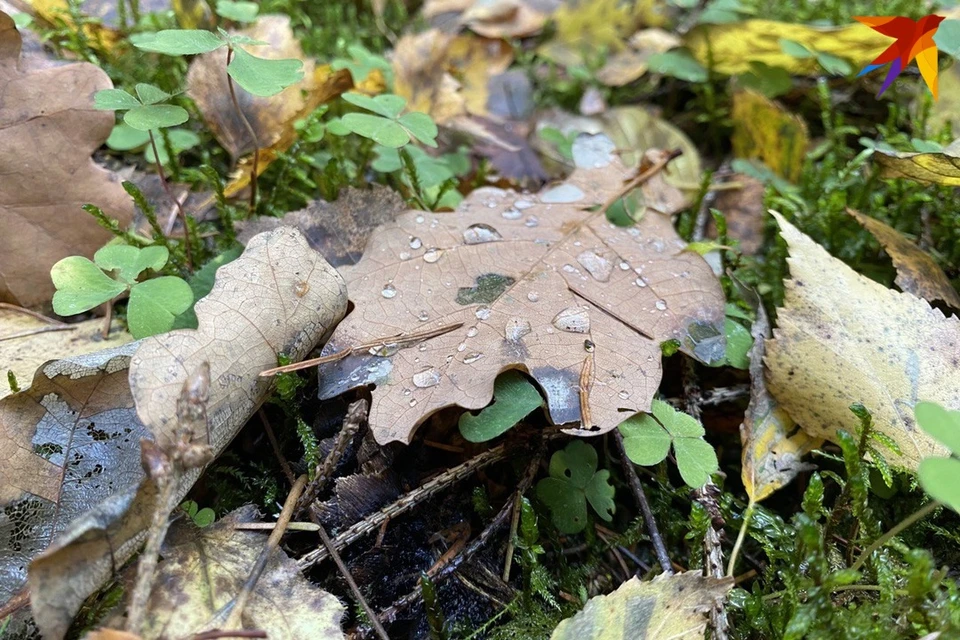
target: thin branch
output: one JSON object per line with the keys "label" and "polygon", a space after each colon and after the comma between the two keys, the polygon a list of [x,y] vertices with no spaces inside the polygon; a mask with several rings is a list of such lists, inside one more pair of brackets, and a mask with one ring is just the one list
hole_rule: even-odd
{"label": "thin branch", "polygon": [[10,340],[51,332],[62,331],[71,331],[76,329],[77,327],[73,325],[65,325],[54,325],[21,331],[16,333],[4,336],[0,336],[0,342]]}
{"label": "thin branch", "polygon": [[[448,486],[467,478],[477,471],[510,456],[514,452],[502,444],[480,454],[453,468],[436,476],[420,487],[402,496],[398,500],[377,512],[373,513],[336,536],[332,541],[335,548],[339,550],[373,532],[379,529],[382,524],[406,512],[432,497]],[[297,563],[302,572],[328,557],[327,549],[321,546],[303,556]]]}
{"label": "thin branch", "polygon": [[264,427],[265,432],[277,459],[286,478],[291,486],[295,485],[296,481],[296,477],[282,452],[275,434],[263,408],[258,409],[258,414]]}
{"label": "thin branch", "polygon": [[332,354],[270,369],[260,372],[259,376],[264,377],[303,369],[322,364],[339,361],[351,355],[360,354],[374,350],[381,350],[385,352],[395,349],[405,348],[431,338],[446,334],[463,326],[465,322],[458,322],[432,329],[391,336],[360,344]]}
{"label": "thin branch", "polygon": [[223,626],[226,629],[241,628],[243,611],[252,593],[270,558],[279,545],[281,539],[292,517],[295,506],[307,482],[306,474],[297,479],[286,500],[276,525],[269,537],[263,550],[257,560],[241,591],[234,600],[228,617]]}
{"label": "thin branch", "polygon": [[54,318],[49,317],[39,313],[14,304],[8,303],[0,302],[0,309],[4,309],[27,315],[52,325],[69,326],[68,324]]}
{"label": "thin branch", "polygon": [[355,598],[365,612],[370,623],[377,634],[383,640],[389,640],[389,636],[377,616],[364,597],[346,565],[340,556],[322,525],[314,507],[310,508],[311,518],[318,527],[317,531],[328,553],[335,563],[353,593]]}
{"label": "thin branch", "polygon": [[323,462],[317,465],[313,478],[307,486],[297,506],[298,513],[313,503],[332,477],[336,467],[346,449],[367,417],[368,404],[366,399],[360,399],[350,404],[345,415],[343,425],[333,446]]}
{"label": "thin branch", "polygon": [[663,540],[658,528],[654,515],[647,499],[641,483],[633,464],[626,453],[622,435],[618,429],[613,429],[614,439],[620,459],[622,468],[641,511],[659,563],[664,573],[670,576],[674,573],[670,559]]}

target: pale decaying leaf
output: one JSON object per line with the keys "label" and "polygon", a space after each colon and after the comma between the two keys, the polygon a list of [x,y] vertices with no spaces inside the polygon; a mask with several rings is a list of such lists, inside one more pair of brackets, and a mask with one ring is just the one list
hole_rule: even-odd
{"label": "pale decaying leaf", "polygon": [[926,152],[922,153],[906,152],[889,152],[878,149],[874,154],[874,158],[881,169],[880,177],[889,178],[905,178],[925,183],[956,187],[960,185],[960,140],[956,140],[950,145],[939,152]]}
{"label": "pale decaying leaf", "polygon": [[[345,313],[346,295],[342,278],[307,244],[300,232],[285,227],[252,238],[242,256],[219,269],[212,292],[196,304],[199,329],[174,331],[121,347],[107,364],[109,385],[96,368],[84,378],[72,373],[70,360],[45,364],[43,375],[64,370],[71,386],[57,397],[45,394],[30,402],[31,395],[42,393],[36,381],[29,392],[5,398],[0,404],[4,437],[11,440],[1,448],[14,464],[3,469],[20,478],[3,486],[22,487],[10,511],[9,530],[24,538],[20,572],[33,555],[43,551],[29,566],[32,611],[45,637],[61,638],[85,597],[96,590],[136,549],[153,510],[154,484],[143,482],[137,440],[142,435],[167,442],[175,425],[176,404],[186,376],[208,361],[211,369],[208,434],[199,434],[219,454],[270,392],[270,381],[256,374],[276,363],[280,351],[295,361],[303,358],[329,331]],[[185,495],[201,471],[188,472],[178,490]],[[51,543],[49,534],[35,539],[52,521],[62,533]],[[77,479],[61,485],[61,476],[68,461],[66,480]],[[118,437],[130,440],[121,447],[115,441]],[[85,358],[104,358],[103,351]]]}
{"label": "pale decaying leaf", "polygon": [[641,582],[636,576],[625,582],[613,593],[591,598],[582,611],[560,623],[551,636],[551,640],[658,640],[686,638],[702,638],[706,629],[711,608],[720,605],[733,585],[733,578],[717,578],[704,576],[697,570],[671,575],[661,574],[651,581]]}
{"label": "pale decaying leaf", "polygon": [[[182,519],[172,526],[165,542],[140,636],[144,640],[157,640],[171,638],[188,638],[199,632],[218,627],[223,615],[242,588],[264,546],[265,533],[234,529],[235,525],[259,520],[256,508],[249,505],[228,514],[207,528],[199,529],[188,519]],[[339,622],[345,609],[336,597],[311,584],[281,548],[273,552],[244,609],[240,628],[261,630],[272,640],[339,640],[344,638]]]}
{"label": "pale decaying leaf", "polygon": [[760,160],[776,174],[793,182],[799,179],[810,141],[805,121],[759,93],[747,89],[734,93],[731,116],[734,126],[732,141],[734,154],[740,158]]}
{"label": "pale decaying leaf", "polygon": [[[269,164],[277,152],[285,150],[295,139],[294,122],[309,115],[317,106],[338,96],[352,86],[348,72],[335,72],[327,65],[317,65],[314,59],[305,56],[291,29],[289,17],[280,15],[263,15],[251,26],[236,33],[268,44],[248,45],[243,47],[254,55],[268,59],[297,59],[303,62],[304,79],[271,97],[253,96],[234,83],[235,92],[241,109],[255,131],[261,148],[273,151],[258,160]],[[198,56],[191,62],[187,78],[189,97],[194,100],[213,134],[235,160],[253,151],[254,142],[232,102],[227,81],[225,48]]]}
{"label": "pale decaying leaf", "polygon": [[960,409],[960,320],[955,316],[946,317],[925,301],[909,293],[893,291],[857,273],[833,257],[778,214],[774,213],[790,249],[790,280],[786,282],[785,304],[777,311],[778,326],[766,347],[769,391],[809,435],[835,440],[838,428],[855,434],[859,420],[848,408],[855,403],[861,403],[871,412],[876,429],[891,438],[903,453],[884,452],[890,463],[913,470],[924,456],[945,454],[947,450],[920,430],[913,415],[913,407],[918,400],[934,401],[950,409]]}
{"label": "pale decaying leaf", "polygon": [[115,175],[99,167],[90,156],[108,137],[115,121],[112,113],[93,110],[93,93],[112,86],[106,73],[92,64],[78,63],[26,70],[19,67],[21,39],[10,17],[0,12],[0,180],[0,300],[37,308],[47,304],[55,291],[48,272],[55,262],[68,255],[91,255],[112,237],[95,219],[80,208],[84,203],[94,203],[125,226],[132,218],[133,206]]}
{"label": "pale decaying leaf", "polygon": [[800,430],[798,426],[770,394],[766,385],[763,362],[765,343],[771,336],[768,317],[760,299],[751,292],[752,303],[757,314],[751,328],[751,334],[754,341],[750,354],[750,368],[751,390],[749,402],[740,429],[742,445],[742,480],[751,504],[761,501],[790,482],[802,471],[809,469],[811,465],[801,462],[801,457],[821,444],[822,440],[813,438]]}
{"label": "pale decaying leaf", "polygon": [[136,347],[136,343],[50,362],[37,370],[29,389],[0,400],[0,501],[3,507],[0,517],[0,545],[5,551],[0,557],[0,602],[6,602],[25,586],[29,562],[74,520],[131,483],[136,486],[142,474],[137,449],[139,438],[149,434],[137,418],[127,379],[127,366]]}
{"label": "pale decaying leaf", "polygon": [[[34,374],[43,363],[53,360],[83,355],[91,352],[125,344],[134,338],[114,321],[107,339],[102,339],[103,319],[93,319],[70,325],[70,329],[57,331],[43,331],[51,327],[48,323],[21,312],[0,308],[0,377],[5,377],[8,371],[12,371],[22,389],[28,387]],[[5,381],[0,381],[0,399],[12,393]]]}
{"label": "pale decaying leaf", "polygon": [[[589,424],[571,426],[570,433],[587,434],[611,430],[631,412],[647,410],[660,378],[660,342],[673,339],[705,361],[723,358],[724,296],[708,265],[679,238],[669,216],[683,204],[681,195],[656,173],[641,189],[645,207],[636,226],[618,228],[606,220],[601,206],[621,190],[631,174],[612,154],[613,144],[604,136],[581,136],[573,145],[579,168],[566,182],[532,195],[491,188],[476,189],[453,214],[410,211],[375,231],[359,264],[342,268],[355,309],[338,327],[325,348],[327,354],[399,334],[411,335],[448,327],[457,327],[429,340],[399,340],[321,367],[321,397],[331,397],[358,386],[375,384],[369,422],[378,442],[409,441],[416,426],[433,411],[455,405],[474,410],[486,406],[492,398],[495,376],[505,370],[517,368],[528,371],[546,392],[551,419],[558,425],[581,421],[581,398],[588,399]],[[649,156],[656,161],[664,155],[654,149]]]}
{"label": "pale decaying leaf", "polygon": [[734,23],[700,25],[688,32],[683,41],[702,65],[711,67],[715,72],[732,75],[750,71],[750,62],[760,62],[770,66],[784,69],[793,74],[816,74],[819,70],[816,58],[797,58],[785,52],[779,42],[784,39],[800,43],[812,51],[834,55],[848,60],[854,68],[863,68],[892,43],[890,39],[859,23],[855,23],[841,27],[815,27],[802,24],[755,19]]}
{"label": "pale decaying leaf", "polygon": [[890,257],[897,271],[896,284],[903,290],[932,302],[938,300],[945,302],[955,309],[960,309],[960,297],[947,276],[931,256],[905,237],[900,232],[879,220],[848,208],[847,212],[875,237]]}
{"label": "pale decaying leaf", "polygon": [[395,92],[408,100],[407,109],[430,114],[438,124],[449,125],[458,118],[469,114],[482,115],[487,114],[488,84],[491,77],[506,71],[513,59],[512,47],[503,40],[490,39],[470,34],[453,35],[432,29],[415,35],[406,35],[399,40],[395,48],[392,62],[395,76]]}

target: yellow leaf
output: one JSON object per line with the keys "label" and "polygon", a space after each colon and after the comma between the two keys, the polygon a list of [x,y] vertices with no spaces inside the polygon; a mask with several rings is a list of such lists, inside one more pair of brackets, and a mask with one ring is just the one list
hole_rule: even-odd
{"label": "yellow leaf", "polygon": [[767,383],[772,394],[809,435],[836,441],[839,428],[855,434],[859,421],[848,408],[855,403],[861,403],[871,412],[876,429],[896,443],[902,453],[883,452],[891,464],[915,471],[921,459],[931,455],[948,455],[948,451],[917,427],[912,406],[920,399],[939,403],[949,409],[960,409],[960,318],[947,316],[910,293],[894,291],[857,273],[831,255],[777,213],[773,213],[790,248],[790,279],[786,284],[785,304],[777,312],[778,326],[766,347]]}
{"label": "yellow leaf", "polygon": [[800,117],[790,113],[761,94],[748,90],[736,92],[733,98],[732,118],[734,122],[733,150],[736,157],[761,160],[775,173],[795,183],[800,175],[809,140],[806,124]]}
{"label": "yellow leaf", "polygon": [[582,611],[560,623],[553,632],[550,640],[655,640],[671,638],[692,638],[703,637],[710,609],[720,604],[733,584],[733,578],[718,578],[703,576],[699,570],[670,575],[661,574],[649,582],[641,582],[636,576],[625,582],[613,593],[591,598]]}
{"label": "yellow leaf", "polygon": [[960,186],[960,139],[940,152],[917,153],[876,151],[874,156],[881,169],[880,177],[889,178],[905,178],[929,184],[937,184],[947,186]]}
{"label": "yellow leaf", "polygon": [[859,23],[841,27],[818,27],[759,19],[735,23],[697,26],[686,35],[684,43],[700,63],[720,73],[731,75],[750,71],[750,62],[761,62],[771,66],[785,69],[795,74],[814,74],[818,68],[816,60],[795,58],[782,50],[780,40],[785,39],[797,42],[816,52],[828,53],[849,60],[855,68],[863,68],[892,43],[890,39]]}
{"label": "yellow leaf", "polygon": [[605,50],[616,52],[624,49],[624,39],[635,27],[637,21],[635,7],[625,5],[619,0],[580,0],[571,4],[562,4],[554,15],[557,33],[554,39],[542,46],[538,51],[541,55],[565,66],[585,64],[584,53],[595,54]]}

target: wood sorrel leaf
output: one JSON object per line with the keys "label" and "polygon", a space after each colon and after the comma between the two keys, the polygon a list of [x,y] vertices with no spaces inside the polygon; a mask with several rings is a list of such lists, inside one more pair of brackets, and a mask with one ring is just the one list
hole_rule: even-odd
{"label": "wood sorrel leaf", "polygon": [[53,309],[60,315],[69,316],[87,311],[115,297],[127,289],[126,285],[107,276],[100,268],[87,258],[79,256],[70,256],[55,263],[51,270],[51,277],[57,290],[53,298]]}
{"label": "wood sorrel leaf", "polygon": [[141,50],[169,55],[194,55],[213,51],[225,45],[225,41],[212,32],[203,30],[162,30],[152,34],[144,34],[137,38],[132,40],[134,45]]}
{"label": "wood sorrel leaf", "polygon": [[228,67],[228,73],[240,86],[251,94],[263,97],[271,96],[300,81],[303,77],[301,60],[292,59],[270,60],[256,57],[239,48],[234,48],[233,53],[233,59]]}

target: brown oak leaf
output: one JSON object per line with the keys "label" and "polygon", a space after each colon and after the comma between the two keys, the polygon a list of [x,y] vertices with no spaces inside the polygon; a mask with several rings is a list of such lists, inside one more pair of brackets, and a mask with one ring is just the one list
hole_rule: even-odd
{"label": "brown oak leaf", "polygon": [[[588,398],[590,423],[569,432],[583,434],[608,431],[633,412],[647,410],[661,378],[660,342],[676,339],[684,350],[710,362],[723,357],[724,298],[717,279],[701,256],[686,250],[669,217],[678,210],[684,198],[654,170],[639,192],[645,207],[637,224],[627,227],[616,227],[605,218],[602,205],[620,193],[631,174],[613,155],[613,143],[604,136],[580,136],[574,146],[578,168],[567,181],[532,195],[492,188],[476,189],[453,214],[409,211],[375,231],[359,264],[340,268],[355,308],[330,339],[324,353],[346,350],[388,336],[401,336],[321,367],[321,397],[331,397],[357,386],[375,385],[369,422],[379,442],[409,441],[417,425],[433,411],[453,405],[476,410],[491,402],[495,376],[508,369],[527,370],[545,391],[553,423],[567,425],[581,420],[581,398]],[[440,336],[418,341],[407,337],[451,327]],[[664,159],[663,152],[649,151],[646,168]]]}
{"label": "brown oak leaf", "polygon": [[47,304],[55,291],[49,272],[54,263],[69,255],[85,255],[89,257],[112,237],[80,205],[94,203],[125,226],[132,217],[133,205],[114,174],[99,167],[89,156],[108,138],[114,123],[113,113],[93,110],[93,94],[112,85],[106,73],[90,63],[76,63],[43,68],[20,68],[21,38],[8,14],[0,12],[0,182],[0,299],[32,308]]}

